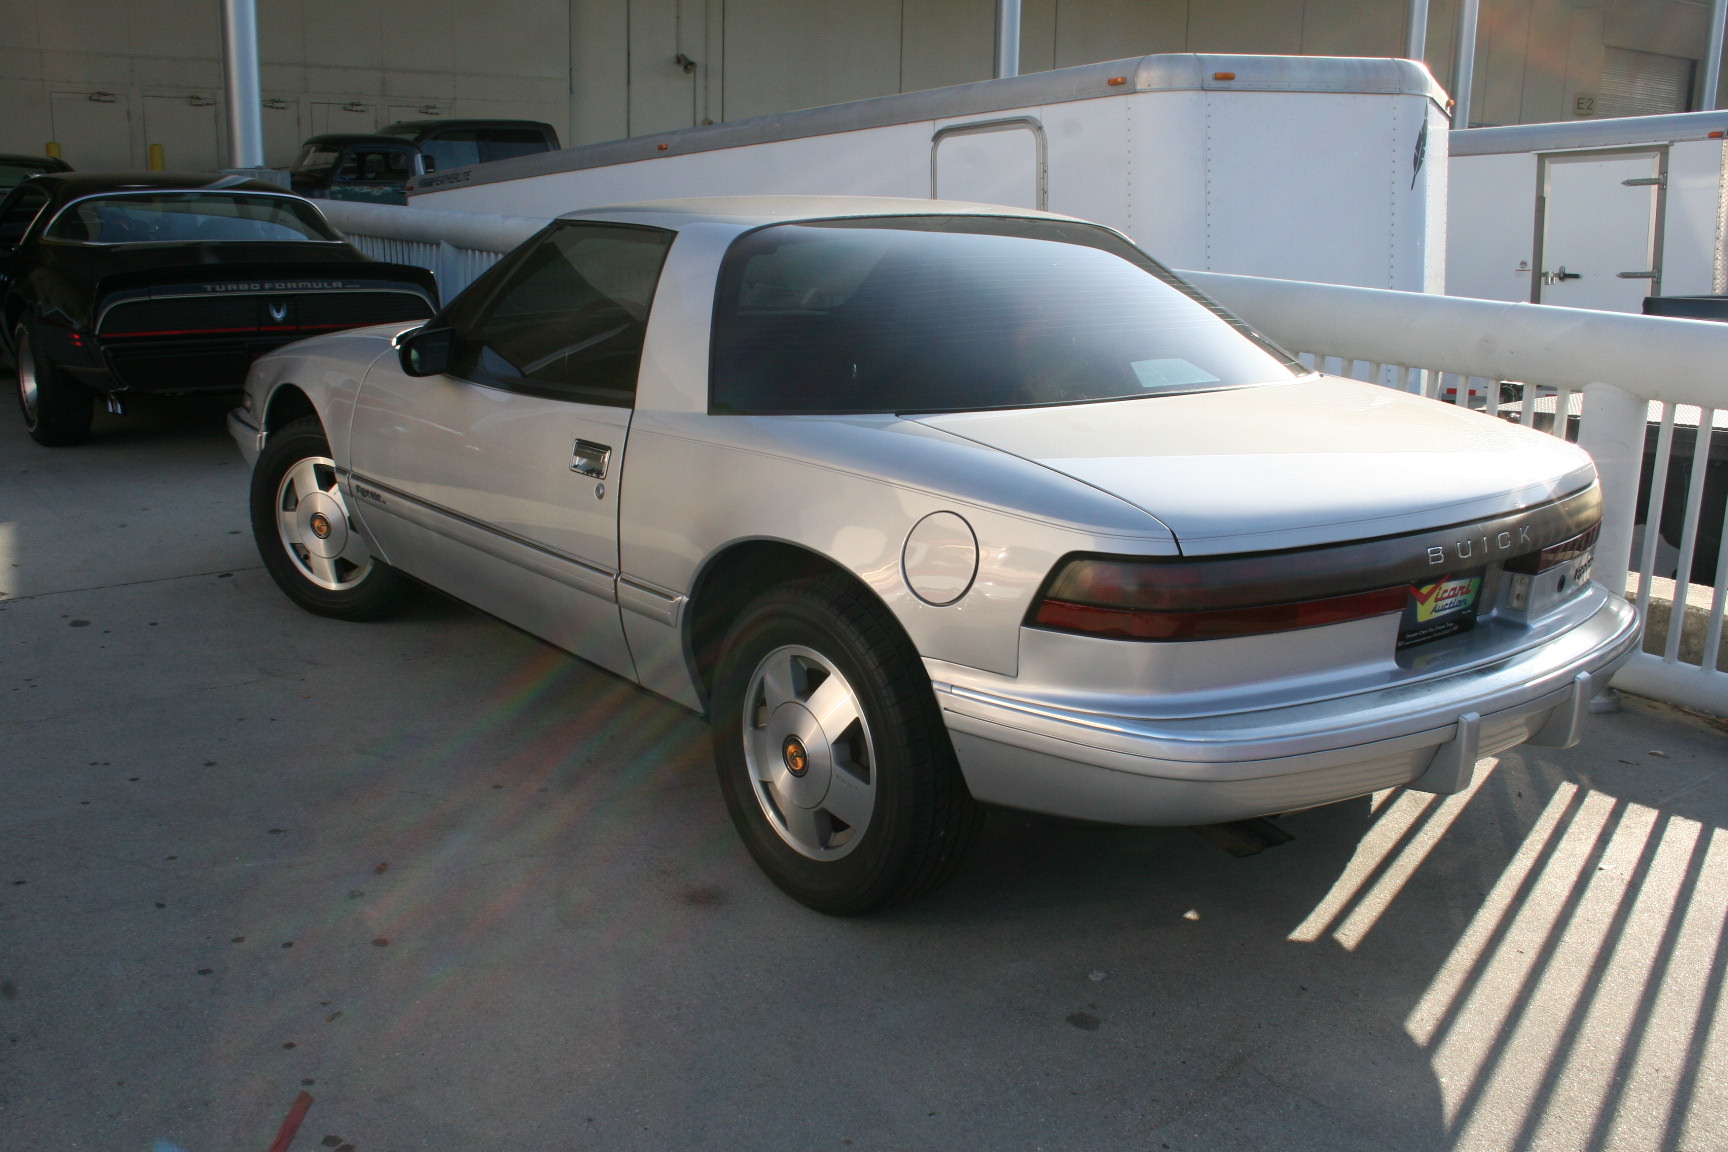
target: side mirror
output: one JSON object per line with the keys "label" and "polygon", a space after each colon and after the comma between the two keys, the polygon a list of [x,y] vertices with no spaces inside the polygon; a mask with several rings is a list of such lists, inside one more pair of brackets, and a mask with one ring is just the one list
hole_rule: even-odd
{"label": "side mirror", "polygon": [[452,360],[455,342],[453,329],[423,327],[404,334],[398,341],[399,360],[405,374],[416,378],[442,374],[448,371]]}
{"label": "side mirror", "polygon": [[437,167],[437,163],[435,157],[428,155],[423,155],[421,159],[423,173],[432,173],[436,171]]}

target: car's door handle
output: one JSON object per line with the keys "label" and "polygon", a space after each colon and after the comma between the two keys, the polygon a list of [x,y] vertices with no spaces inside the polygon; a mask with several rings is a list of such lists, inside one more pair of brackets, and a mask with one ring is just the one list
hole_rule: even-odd
{"label": "car's door handle", "polygon": [[604,479],[607,473],[611,451],[610,446],[578,439],[574,443],[573,456],[570,468],[573,472],[596,479]]}

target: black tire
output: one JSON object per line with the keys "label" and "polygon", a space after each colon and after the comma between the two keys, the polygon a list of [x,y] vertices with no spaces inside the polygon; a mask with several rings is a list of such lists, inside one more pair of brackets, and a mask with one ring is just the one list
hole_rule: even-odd
{"label": "black tire", "polygon": [[291,600],[312,613],[352,621],[377,620],[395,611],[413,587],[405,576],[368,552],[363,536],[350,525],[346,500],[338,486],[326,436],[318,418],[309,416],[292,422],[271,435],[254,468],[251,485],[251,519],[254,538],[268,573]]}
{"label": "black tire", "polygon": [[[926,673],[910,641],[868,592],[841,575],[800,580],[772,590],[745,609],[723,642],[716,675],[712,732],[720,783],[733,823],[758,866],[787,894],[816,911],[844,917],[876,912],[926,894],[951,877],[976,836],[983,811],[965,787]],[[818,715],[840,718],[827,725],[798,725]]]}
{"label": "black tire", "polygon": [[40,446],[57,447],[76,445],[88,439],[91,432],[95,394],[72,380],[46,357],[38,354],[27,325],[19,324],[14,331],[14,357],[20,409],[28,433]]}

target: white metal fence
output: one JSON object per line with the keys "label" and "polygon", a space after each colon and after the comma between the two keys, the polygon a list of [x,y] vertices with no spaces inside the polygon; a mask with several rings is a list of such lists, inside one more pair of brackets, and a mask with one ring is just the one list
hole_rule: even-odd
{"label": "white metal fence", "polygon": [[[1728,597],[1728,508],[1728,455],[1712,469],[1712,442],[1728,448],[1728,325],[1209,273],[1184,273],[1193,283],[1315,367],[1438,398],[1470,403],[1473,391],[1488,411],[1578,441],[1596,460],[1604,489],[1605,517],[1597,548],[1596,579],[1634,595],[1652,630],[1644,646],[1615,681],[1631,691],[1728,716],[1728,659],[1723,643],[1725,601]],[[547,221],[390,206],[326,202],[325,214],[370,256],[433,269],[447,300]],[[1676,444],[1689,439],[1690,451],[1676,454]]]}
{"label": "white metal fence", "polygon": [[376,259],[419,266],[435,272],[443,300],[452,298],[501,257],[546,225],[544,218],[476,214],[344,201],[319,201],[321,211],[359,250]]}

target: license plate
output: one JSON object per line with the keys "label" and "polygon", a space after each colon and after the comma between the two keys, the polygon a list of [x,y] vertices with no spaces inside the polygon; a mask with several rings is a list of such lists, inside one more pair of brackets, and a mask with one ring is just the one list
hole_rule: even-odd
{"label": "license plate", "polygon": [[1466,631],[1475,625],[1482,582],[1482,573],[1451,574],[1426,585],[1412,587],[1401,624],[1397,646],[1402,649]]}

